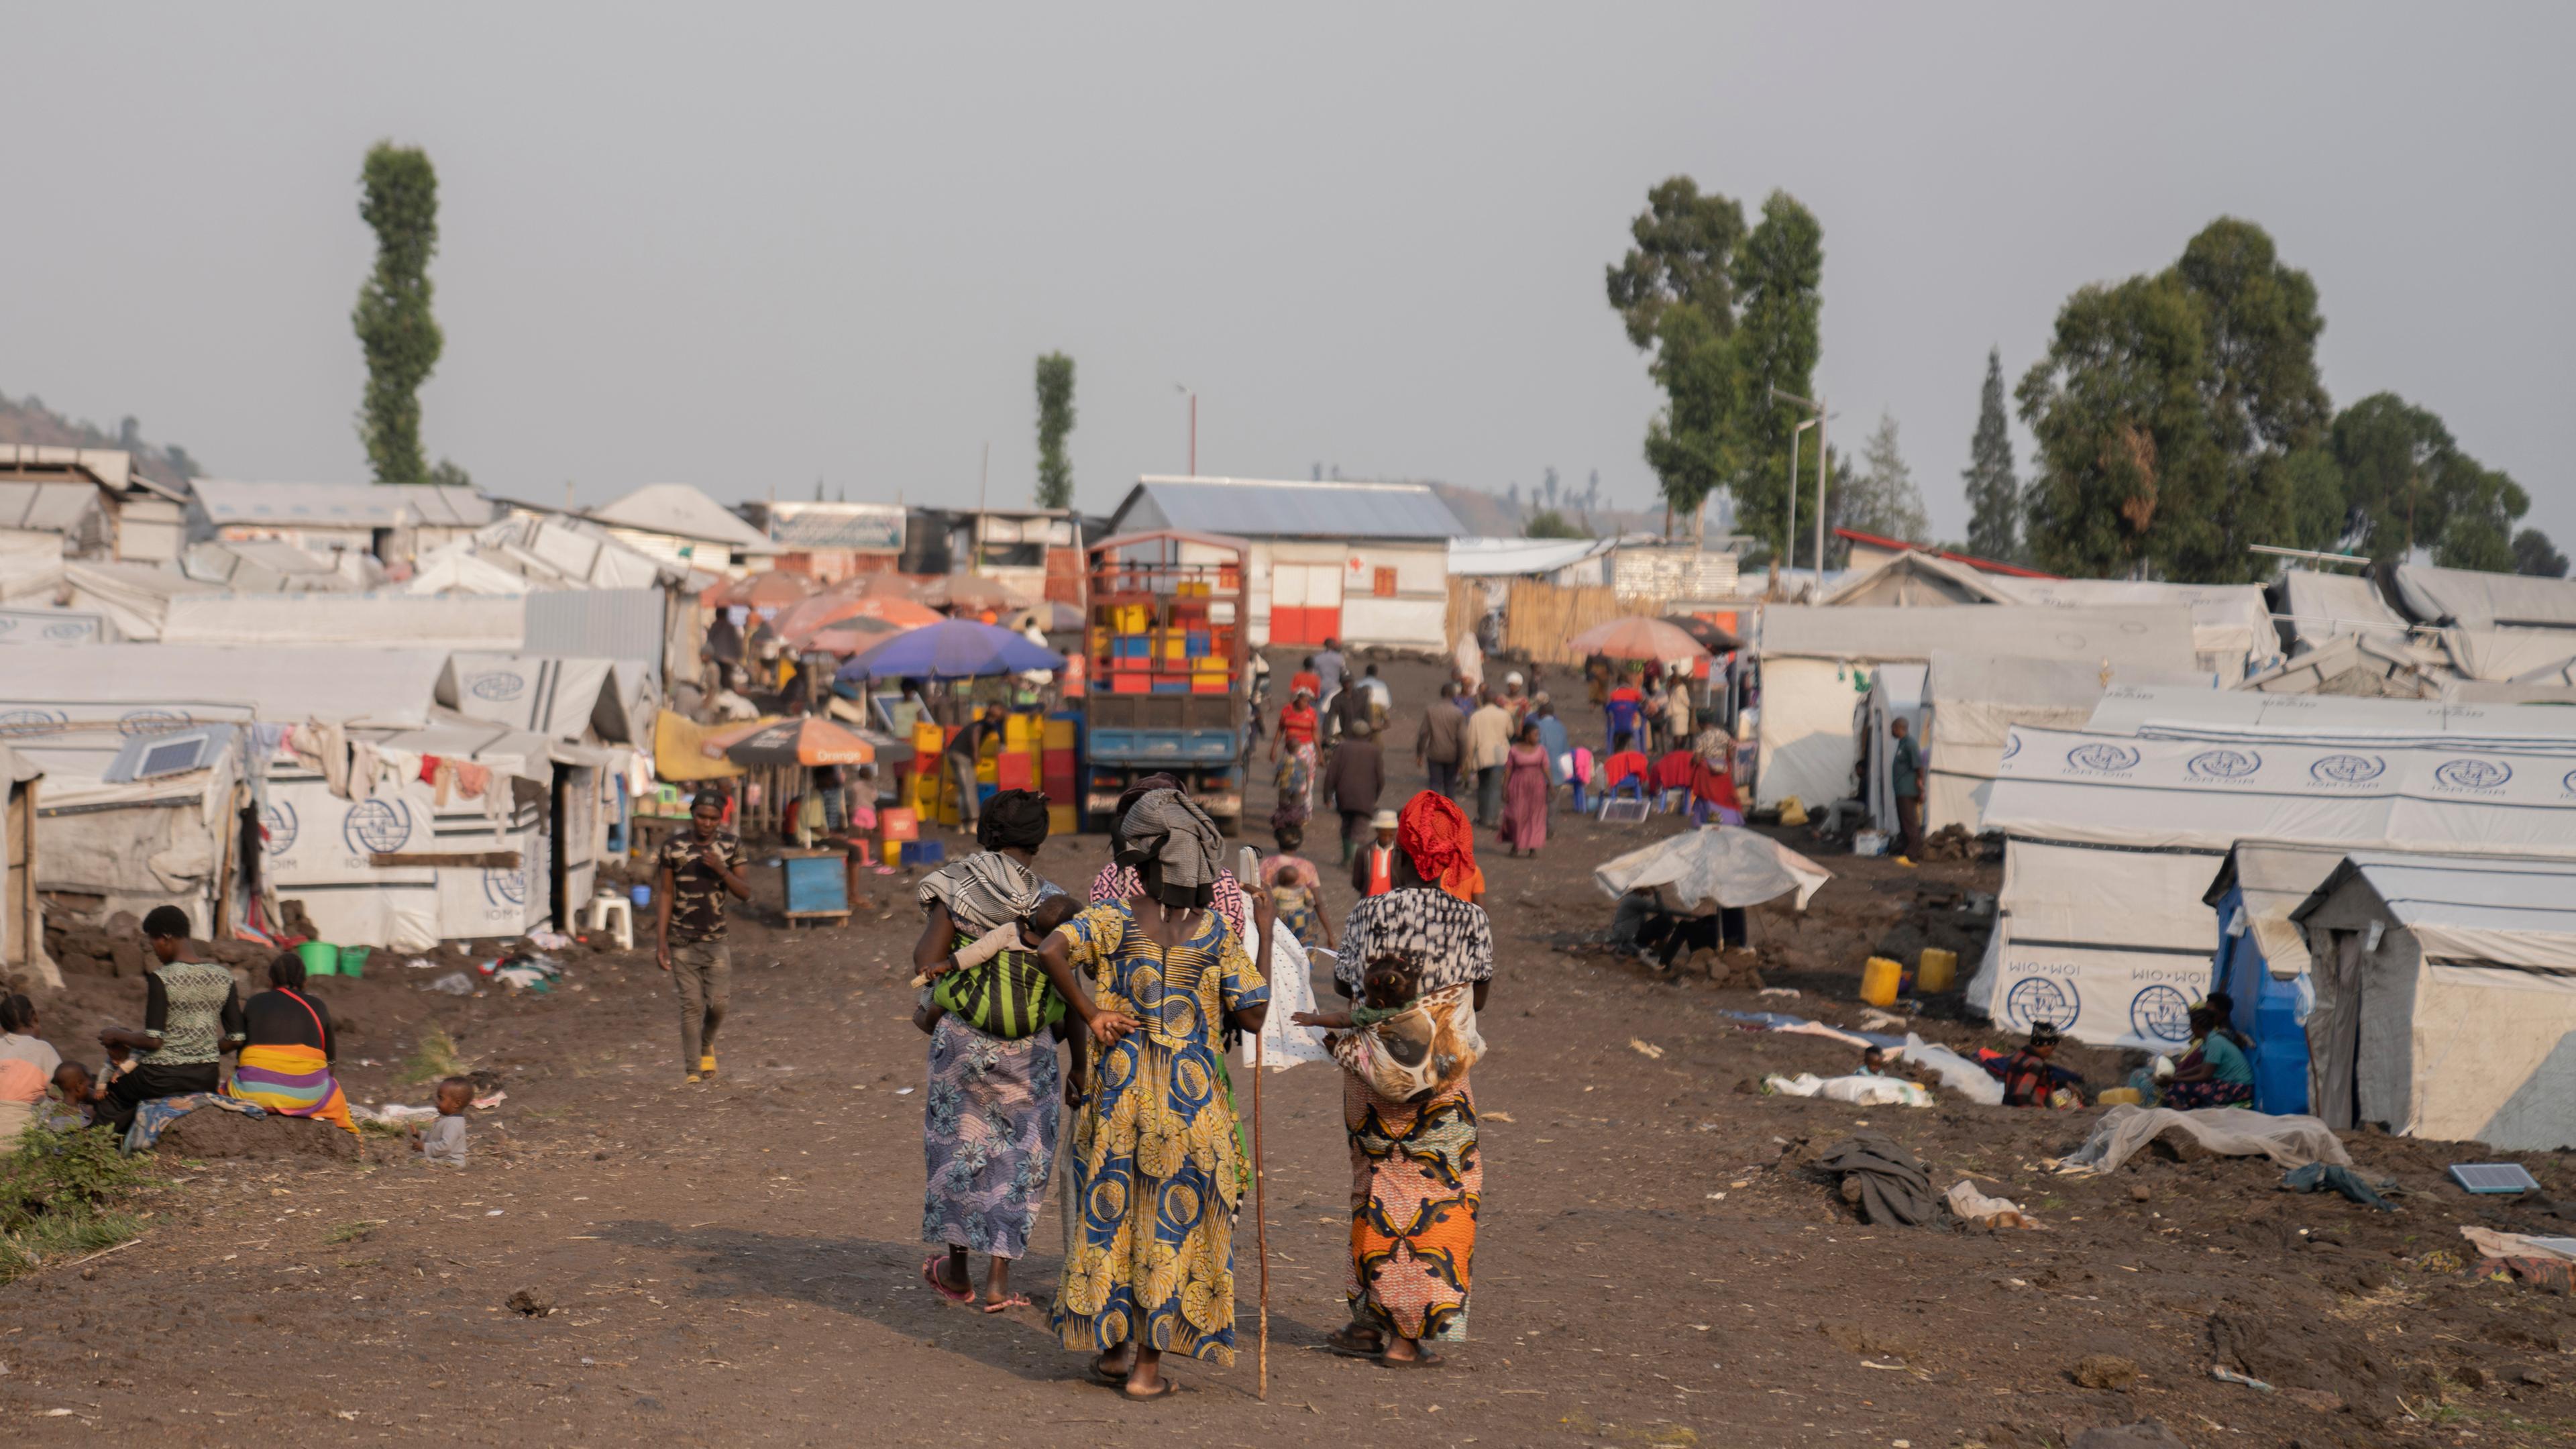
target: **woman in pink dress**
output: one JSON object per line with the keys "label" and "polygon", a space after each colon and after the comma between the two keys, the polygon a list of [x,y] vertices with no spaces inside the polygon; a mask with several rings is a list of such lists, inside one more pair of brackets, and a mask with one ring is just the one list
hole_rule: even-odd
{"label": "woman in pink dress", "polygon": [[1535,854],[1546,840],[1550,777],[1547,761],[1535,724],[1523,724],[1505,760],[1504,807],[1499,836],[1512,855]]}

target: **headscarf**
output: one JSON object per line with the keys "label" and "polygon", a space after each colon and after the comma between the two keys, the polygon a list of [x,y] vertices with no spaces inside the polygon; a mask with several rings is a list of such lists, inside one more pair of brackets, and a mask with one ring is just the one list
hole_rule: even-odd
{"label": "headscarf", "polygon": [[1146,795],[1157,790],[1184,790],[1183,782],[1170,773],[1157,772],[1140,777],[1124,790],[1118,799],[1113,817],[1113,829],[1116,821],[1123,820],[1127,813]]}
{"label": "headscarf", "polygon": [[1474,857],[1472,828],[1464,812],[1447,796],[1428,790],[1419,793],[1400,810],[1397,844],[1407,854],[1421,878],[1464,900],[1480,875]]}
{"label": "headscarf", "polygon": [[1146,794],[1122,819],[1117,836],[1117,863],[1137,867],[1140,877],[1159,876],[1158,901],[1169,907],[1205,908],[1210,904],[1215,883],[1224,858],[1224,846],[1213,820],[1178,789],[1158,789]]}
{"label": "headscarf", "polygon": [[1047,797],[1041,793],[1021,789],[999,790],[983,807],[975,831],[977,843],[983,850],[996,851],[1008,848],[1035,850],[1047,839],[1050,826]]}
{"label": "headscarf", "polygon": [[999,850],[985,850],[945,865],[922,881],[916,897],[925,913],[935,904],[946,907],[954,923],[977,937],[1002,923],[1025,918],[1049,889],[1029,865]]}

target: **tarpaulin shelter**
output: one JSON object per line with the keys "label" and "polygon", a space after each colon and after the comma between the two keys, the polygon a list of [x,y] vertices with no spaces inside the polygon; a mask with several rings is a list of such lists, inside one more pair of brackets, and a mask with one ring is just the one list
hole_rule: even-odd
{"label": "tarpaulin shelter", "polygon": [[2261,733],[2243,730],[2120,735],[2013,727],[1984,819],[2008,838],[1996,932],[1968,993],[1969,1004],[2016,1030],[2047,1019],[2080,1040],[2168,1051],[2188,1038],[2182,1009],[2208,985],[2219,923],[2204,898],[2227,850],[2246,840],[2490,854],[2576,856],[2576,792],[2563,787],[2576,762],[2576,742],[2462,737]]}
{"label": "tarpaulin shelter", "polygon": [[1771,606],[1761,609],[1753,648],[1760,667],[1756,809],[1770,809],[1790,795],[1812,804],[1852,797],[1861,784],[1855,777],[1855,714],[1878,664],[1926,664],[1937,651],[2063,659],[2187,673],[2195,661],[2189,609],[2179,605],[2082,608],[2000,605],[1963,608]]}
{"label": "tarpaulin shelter", "polygon": [[2306,942],[2289,917],[2346,857],[2346,846],[2248,840],[2231,847],[2203,896],[2219,927],[2211,981],[2234,1000],[2233,1026],[2252,1043],[2248,1058],[2254,1074],[2254,1107],[2268,1113],[2305,1113],[2308,1109],[2308,1052],[2305,1024],[2314,1001]]}
{"label": "tarpaulin shelter", "polygon": [[2333,1127],[2380,1123],[2398,1135],[2480,1141],[2506,1150],[2556,1150],[2576,1145],[2576,861],[2510,861],[2445,854],[2356,852],[2291,914],[2309,943],[2316,1002],[2307,1022],[2313,1111]]}
{"label": "tarpaulin shelter", "polygon": [[1657,888],[1677,910],[1706,914],[1722,908],[1747,908],[1793,892],[1799,911],[1832,874],[1806,857],[1757,832],[1737,826],[1714,825],[1684,832],[1614,858],[1594,868],[1596,885],[1614,899],[1640,888]]}
{"label": "tarpaulin shelter", "polygon": [[2395,601],[2418,622],[2476,629],[2515,628],[2576,630],[2576,579],[2426,566],[2403,565],[2393,570]]}
{"label": "tarpaulin shelter", "polygon": [[1614,659],[1661,663],[1706,658],[1707,650],[1689,633],[1669,621],[1645,616],[1629,616],[1602,623],[1575,635],[1567,648],[1579,658],[1597,654]]}
{"label": "tarpaulin shelter", "polygon": [[[1954,825],[1973,832],[1981,830],[1983,813],[2011,726],[2019,724],[2068,729],[2085,727],[2107,690],[2142,682],[2169,684],[2177,689],[2212,693],[2215,677],[2127,665],[2104,670],[2100,662],[1940,650],[1933,653],[1920,687],[1916,733],[1925,761],[1922,829],[1928,833]],[[1886,721],[1906,709],[1905,669],[1889,665],[1874,678],[1869,728],[1883,740]],[[1882,830],[1895,825],[1883,780],[1887,773],[1883,761],[1873,770],[1872,816]]]}
{"label": "tarpaulin shelter", "polygon": [[2274,665],[2284,653],[2261,586],[2190,584],[2154,581],[2013,578],[1999,582],[2020,602],[2055,607],[2095,607],[2129,605],[2180,605],[2191,610],[2195,670],[2216,675],[2221,688],[2230,688],[2250,674]]}

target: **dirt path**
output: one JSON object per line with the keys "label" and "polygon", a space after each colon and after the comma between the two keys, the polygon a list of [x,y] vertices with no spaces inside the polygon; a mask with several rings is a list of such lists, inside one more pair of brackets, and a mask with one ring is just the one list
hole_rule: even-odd
{"label": "dirt path", "polygon": [[[922,1037],[908,1022],[909,903],[828,932],[737,926],[735,1000],[716,1085],[680,1086],[669,992],[645,953],[581,958],[569,988],[547,997],[441,998],[398,964],[324,988],[349,1026],[346,1080],[358,1100],[395,1093],[392,1064],[435,1021],[507,1085],[509,1101],[475,1120],[474,1164],[462,1174],[307,1158],[178,1158],[140,1245],[0,1289],[0,1437],[34,1443],[430,1442],[1307,1445],[1396,1436],[1419,1445],[2058,1444],[2082,1428],[2157,1416],[2189,1444],[2567,1443],[2570,1300],[2443,1270],[2462,1221],[2550,1231],[2530,1209],[2483,1207],[2440,1184],[2437,1147],[2363,1138],[2355,1158],[2412,1190],[2400,1215],[2276,1191],[2267,1163],[2144,1161],[2106,1180],[2055,1179],[2036,1165],[2081,1138],[2092,1114],[1851,1108],[1746,1093],[1765,1072],[1849,1069],[1853,1053],[1821,1039],[1748,1032],[1722,1012],[1780,1003],[1553,949],[1607,918],[1589,866],[1675,825],[1664,818],[1627,832],[1570,823],[1536,861],[1486,860],[1501,958],[1477,1081],[1487,1175],[1471,1333],[1443,1369],[1413,1377],[1324,1354],[1320,1337],[1340,1322],[1348,1180],[1334,1077],[1311,1066],[1266,1081],[1272,1354],[1271,1401],[1255,1402],[1250,1227],[1239,1233],[1243,1355],[1233,1369],[1179,1364],[1180,1398],[1140,1407],[1087,1382],[1032,1308],[994,1317],[947,1305],[920,1284]],[[1808,1012],[1850,1023],[1860,945],[1923,924],[1915,900],[1979,878],[1970,865],[1917,873],[1841,858],[1806,922],[1766,912],[1764,942]],[[1863,1227],[1795,1158],[1858,1129],[1890,1134],[1928,1162],[1938,1189],[1971,1173],[2044,1220],[2036,1233]],[[73,1041],[136,986],[87,978],[48,1008],[47,1035]],[[1078,887],[1102,858],[1092,839],[1048,844],[1041,869]],[[1018,1284],[1041,1302],[1057,1273],[1052,1206]],[[2121,1387],[2078,1385],[2078,1361],[2101,1353],[2135,1366]],[[2220,1358],[2278,1386],[2268,1395],[2209,1378]],[[2528,1159],[2556,1197],[2576,1196],[2576,1168]],[[508,1306],[523,1291],[552,1311],[531,1317]]]}

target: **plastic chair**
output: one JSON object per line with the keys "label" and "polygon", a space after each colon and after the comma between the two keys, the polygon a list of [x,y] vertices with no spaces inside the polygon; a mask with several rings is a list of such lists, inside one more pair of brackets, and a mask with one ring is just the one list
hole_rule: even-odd
{"label": "plastic chair", "polygon": [[590,902],[588,928],[594,932],[601,931],[613,916],[615,922],[615,937],[621,949],[631,950],[634,944],[633,905],[628,899],[609,893],[601,893]]}

